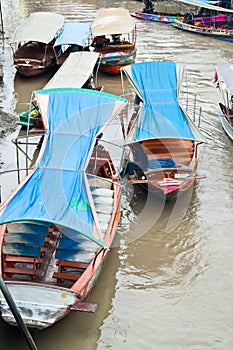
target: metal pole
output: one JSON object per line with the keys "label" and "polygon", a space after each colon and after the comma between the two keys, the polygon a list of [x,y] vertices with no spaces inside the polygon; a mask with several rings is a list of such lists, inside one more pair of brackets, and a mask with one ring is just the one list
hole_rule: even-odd
{"label": "metal pole", "polygon": [[22,318],[10,293],[2,277],[0,275],[0,288],[2,293],[5,298],[6,302],[7,302],[12,313],[15,319],[18,324],[21,331],[25,337],[30,350],[38,350],[30,333],[28,330],[28,329],[24,323]]}
{"label": "metal pole", "polygon": [[0,3],[0,11],[1,21],[1,25],[2,37],[4,43],[4,31],[3,20],[2,11],[1,0]]}
{"label": "metal pole", "polygon": [[20,169],[19,161],[19,157],[18,146],[17,142],[15,143],[16,147],[16,161],[18,172],[17,173],[18,185],[20,182],[20,174],[19,167]]}
{"label": "metal pole", "polygon": [[200,107],[199,118],[198,123],[198,127],[200,127],[201,117],[202,111],[202,107]]}
{"label": "metal pole", "polygon": [[193,118],[194,123],[196,120],[196,95],[195,93],[194,100],[194,105]]}

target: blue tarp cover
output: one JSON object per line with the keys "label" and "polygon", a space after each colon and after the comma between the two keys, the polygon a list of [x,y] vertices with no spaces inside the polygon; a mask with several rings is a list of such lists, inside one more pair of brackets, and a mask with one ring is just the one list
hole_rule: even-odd
{"label": "blue tarp cover", "polygon": [[66,23],[65,23],[62,30],[57,37],[54,46],[65,45],[69,45],[74,44],[82,46],[86,43],[90,35],[90,23],[74,22],[68,22]]}
{"label": "blue tarp cover", "polygon": [[172,62],[156,62],[156,64],[152,64],[151,62],[143,62],[138,64],[132,65],[132,77],[142,96],[145,103],[140,120],[135,141],[145,139],[152,138],[175,137],[179,137],[191,139],[195,138],[189,126],[187,119],[179,105],[177,98],[177,79],[176,64]]}
{"label": "blue tarp cover", "polygon": [[32,174],[18,190],[7,206],[0,218],[0,224],[8,222],[28,220],[53,223],[81,233],[103,246],[103,242],[94,235],[94,218],[90,205],[87,191],[85,170],[97,136],[106,123],[111,119],[116,109],[116,104],[122,108],[127,100],[106,93],[82,89],[52,89],[36,91],[36,96],[43,118],[47,120],[48,126],[44,143],[45,147],[41,158]]}
{"label": "blue tarp cover", "polygon": [[178,66],[173,62],[165,62],[156,61],[152,62],[144,62],[133,64],[124,68],[123,69],[127,75],[135,90],[143,100],[143,105],[138,119],[128,136],[126,143],[136,142],[148,139],[177,138],[204,141],[205,139],[194,124],[183,111],[178,100],[178,92],[180,88],[181,79],[183,70],[182,66]]}

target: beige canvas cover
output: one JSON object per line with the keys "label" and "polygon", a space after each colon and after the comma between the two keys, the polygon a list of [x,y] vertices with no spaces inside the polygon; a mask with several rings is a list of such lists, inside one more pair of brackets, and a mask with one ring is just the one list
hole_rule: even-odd
{"label": "beige canvas cover", "polygon": [[103,8],[97,11],[96,16],[92,24],[91,29],[93,36],[98,36],[110,34],[110,35],[115,34],[129,33],[135,28],[135,24],[128,10],[121,8]]}
{"label": "beige canvas cover", "polygon": [[70,54],[63,64],[56,73],[51,79],[44,87],[44,89],[57,88],[82,88],[92,73],[95,65],[98,59],[99,53],[95,52],[81,51],[83,52],[75,52]]}
{"label": "beige canvas cover", "polygon": [[62,27],[64,23],[64,16],[62,15],[50,12],[35,12],[30,14],[30,15],[21,25],[17,27],[13,35],[12,40],[14,43],[21,42],[35,41],[47,44],[58,34]]}

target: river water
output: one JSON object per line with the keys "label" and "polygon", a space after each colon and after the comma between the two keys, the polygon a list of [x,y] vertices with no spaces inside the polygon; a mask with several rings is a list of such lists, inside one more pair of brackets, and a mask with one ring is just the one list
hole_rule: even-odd
{"label": "river water", "polygon": [[[201,127],[207,138],[207,143],[202,146],[198,174],[207,175],[205,179],[198,180],[191,191],[174,202],[166,204],[158,200],[148,197],[142,192],[134,192],[126,183],[124,189],[122,216],[118,231],[117,238],[102,275],[88,301],[99,304],[95,314],[73,313],[49,329],[32,334],[39,349],[48,350],[78,349],[85,350],[132,350],[206,350],[231,350],[233,346],[233,238],[232,225],[233,191],[231,178],[233,167],[232,144],[221,128],[217,114],[218,92],[213,83],[213,75],[216,64],[232,62],[232,44],[181,32],[169,25],[159,24],[134,19],[137,25],[137,60],[146,59],[173,61],[187,65],[189,81],[189,90],[198,92],[197,100],[203,111]],[[4,77],[4,82],[0,89],[1,122],[0,127],[0,166],[5,169],[15,168],[15,148],[11,141],[19,132],[17,125],[18,113],[27,109],[32,90],[42,88],[49,79],[49,75],[31,79],[24,79],[16,76],[12,61],[12,54],[9,44],[14,28],[24,20],[31,12],[48,10],[64,14],[68,20],[92,21],[97,9],[101,7],[125,7],[131,11],[141,9],[143,5],[137,1],[108,0],[104,1],[92,0],[84,1],[76,0],[50,1],[2,0],[2,7],[6,40],[1,55]],[[18,329],[9,326],[0,320],[0,340],[2,349],[27,349],[26,343]],[[118,94],[122,94],[120,77],[100,76],[100,83],[104,85],[104,91]],[[2,193],[3,199],[16,183],[15,175],[1,176]]]}

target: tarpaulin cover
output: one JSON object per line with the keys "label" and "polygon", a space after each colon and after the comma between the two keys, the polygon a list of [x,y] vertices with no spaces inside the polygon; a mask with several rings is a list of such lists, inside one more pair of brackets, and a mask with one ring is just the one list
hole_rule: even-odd
{"label": "tarpaulin cover", "polygon": [[86,177],[85,170],[97,136],[101,128],[115,116],[124,106],[127,100],[106,93],[82,89],[53,89],[49,90],[40,90],[35,93],[43,118],[47,120],[48,127],[43,145],[44,151],[32,174],[24,184],[19,187],[17,192],[8,204],[0,217],[0,224],[15,221],[31,221],[50,222],[55,224],[83,234],[103,247],[103,242],[94,229],[94,219],[89,200],[87,190],[88,183]]}
{"label": "tarpaulin cover", "polygon": [[96,16],[91,26],[91,31],[93,36],[98,36],[112,34],[124,34],[132,32],[135,27],[135,24],[128,10],[123,8],[102,8],[97,11]]}
{"label": "tarpaulin cover", "polygon": [[82,46],[84,46],[88,39],[90,35],[90,23],[74,22],[68,22],[64,24],[64,25],[61,32],[59,34],[56,39],[54,46],[63,45],[69,45],[74,44]]}
{"label": "tarpaulin cover", "polygon": [[221,12],[225,12],[232,13],[233,15],[233,9],[229,9],[222,7],[214,5],[213,2],[209,1],[205,1],[191,0],[174,0],[180,3],[185,3],[183,4],[191,5],[196,7],[205,8],[215,11]]}
{"label": "tarpaulin cover", "polygon": [[70,53],[66,60],[55,74],[49,81],[45,86],[44,89],[57,88],[71,87],[80,88],[85,84],[90,77],[93,72],[94,68],[100,54],[96,52],[80,51],[81,52],[74,52]]}
{"label": "tarpaulin cover", "polygon": [[30,14],[30,15],[21,25],[17,27],[13,35],[12,41],[16,43],[16,42],[20,42],[35,41],[47,44],[53,40],[62,28],[64,21],[65,17],[59,14],[54,13],[50,12],[35,12]]}
{"label": "tarpaulin cover", "polygon": [[233,95],[233,64],[225,63],[226,64],[221,64],[217,66],[217,72],[220,79],[224,82],[224,86],[225,90],[228,90],[230,96]]}
{"label": "tarpaulin cover", "polygon": [[128,136],[127,143],[157,138],[180,138],[194,140],[204,141],[205,139],[195,125],[184,112],[181,107],[178,100],[179,91],[181,86],[182,74],[183,70],[181,66],[173,62],[144,62],[133,64],[122,69],[126,74],[134,88],[136,92],[144,102],[138,119]]}

